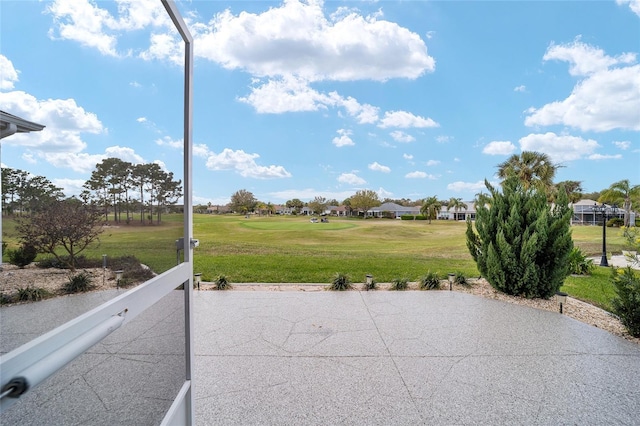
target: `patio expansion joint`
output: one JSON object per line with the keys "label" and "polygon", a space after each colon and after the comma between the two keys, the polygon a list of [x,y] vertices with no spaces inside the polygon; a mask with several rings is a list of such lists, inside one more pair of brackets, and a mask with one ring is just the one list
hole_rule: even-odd
{"label": "patio expansion joint", "polygon": [[359,292],[360,297],[365,308],[375,328],[377,333],[383,344],[386,352],[391,359],[393,366],[396,371],[409,398],[416,412],[419,416],[422,422],[426,421],[418,404],[418,402],[410,390],[408,385],[396,362],[396,358],[392,355],[390,350],[373,316],[363,296],[362,292]]}

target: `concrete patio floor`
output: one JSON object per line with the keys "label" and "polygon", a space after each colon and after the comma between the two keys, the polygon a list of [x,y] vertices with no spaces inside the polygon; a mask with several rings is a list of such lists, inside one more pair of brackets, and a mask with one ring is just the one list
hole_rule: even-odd
{"label": "concrete patio floor", "polygon": [[196,417],[199,424],[273,424],[378,425],[527,424],[535,425],[560,424],[640,424],[640,346],[557,313],[538,310],[460,293],[443,291],[423,292],[196,292]]}
{"label": "concrete patio floor", "polygon": [[[548,425],[552,424],[623,425],[640,424],[640,346],[560,314],[454,292],[442,291],[409,291],[335,292],[195,291],[195,371],[196,423],[202,425],[434,425],[509,424]],[[118,330],[0,416],[0,424],[24,425],[125,424],[157,424],[183,372],[179,351],[180,309],[169,299],[151,307],[149,314]],[[0,343],[4,346],[32,336],[26,335],[52,315],[34,315],[30,304],[1,308]],[[55,313],[70,302],[54,299],[38,303]],[[97,294],[75,295],[74,307],[85,297],[93,305]]]}

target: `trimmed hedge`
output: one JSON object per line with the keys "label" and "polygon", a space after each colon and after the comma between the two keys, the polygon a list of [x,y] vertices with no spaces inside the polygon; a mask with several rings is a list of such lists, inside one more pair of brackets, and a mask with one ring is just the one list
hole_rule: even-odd
{"label": "trimmed hedge", "polygon": [[401,220],[426,220],[428,219],[426,216],[422,215],[415,215],[417,216],[411,215],[402,215],[401,218]]}

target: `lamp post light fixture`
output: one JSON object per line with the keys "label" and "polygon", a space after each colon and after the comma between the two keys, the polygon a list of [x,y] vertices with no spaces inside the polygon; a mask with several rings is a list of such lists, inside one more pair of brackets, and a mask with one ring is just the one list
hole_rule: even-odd
{"label": "lamp post light fixture", "polygon": [[372,289],[373,287],[373,277],[371,274],[367,274],[365,277],[365,288],[367,291]]}
{"label": "lamp post light fixture", "polygon": [[194,280],[198,290],[200,290],[200,286],[202,273],[197,273],[195,274],[194,275]]}
{"label": "lamp post light fixture", "polygon": [[117,288],[119,288],[119,285],[123,275],[123,270],[116,270],[115,272],[116,276],[116,280]]}
{"label": "lamp post light fixture", "polygon": [[563,306],[565,302],[566,304],[567,295],[568,297],[567,293],[561,292],[557,292],[555,295],[556,300],[559,304],[559,313],[562,314],[563,312]]}
{"label": "lamp post light fixture", "polygon": [[454,273],[450,273],[448,274],[449,290],[452,291],[452,285],[455,279],[455,275]]}

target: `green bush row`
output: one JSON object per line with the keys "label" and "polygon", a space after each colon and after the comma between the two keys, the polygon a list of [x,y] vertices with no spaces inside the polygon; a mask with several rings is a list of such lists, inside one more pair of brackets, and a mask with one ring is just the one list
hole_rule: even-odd
{"label": "green bush row", "polygon": [[427,220],[428,218],[426,216],[422,215],[402,215],[400,216],[401,220]]}
{"label": "green bush row", "polygon": [[[437,272],[429,271],[417,281],[420,290],[431,290],[440,288],[441,281],[448,279],[447,276],[441,275]],[[347,290],[353,288],[350,278],[347,274],[337,272],[327,288],[328,290],[341,291]],[[409,285],[409,278],[405,277],[396,277],[391,281],[389,290],[397,291],[406,290]],[[453,279],[453,283],[460,285],[470,285],[465,275],[461,272],[455,272]],[[375,289],[377,285],[376,281],[372,279],[371,284],[364,283],[363,290],[371,290]]]}

